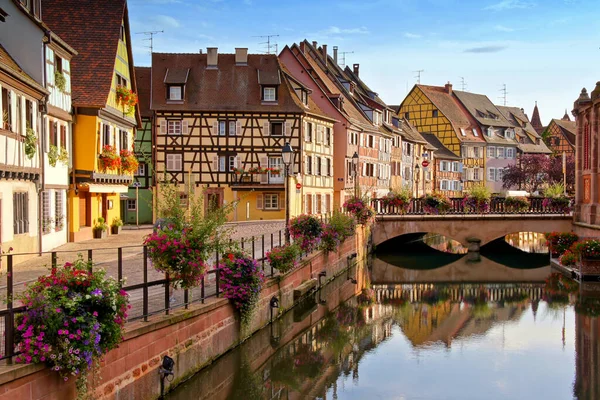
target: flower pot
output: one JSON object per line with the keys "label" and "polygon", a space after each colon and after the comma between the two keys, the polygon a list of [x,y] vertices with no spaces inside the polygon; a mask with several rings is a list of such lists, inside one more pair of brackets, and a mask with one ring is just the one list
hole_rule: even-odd
{"label": "flower pot", "polygon": [[107,231],[103,230],[102,230],[97,229],[93,230],[93,235],[94,239],[102,239],[107,238]]}
{"label": "flower pot", "polygon": [[111,233],[115,235],[120,234],[122,229],[122,226],[111,226]]}

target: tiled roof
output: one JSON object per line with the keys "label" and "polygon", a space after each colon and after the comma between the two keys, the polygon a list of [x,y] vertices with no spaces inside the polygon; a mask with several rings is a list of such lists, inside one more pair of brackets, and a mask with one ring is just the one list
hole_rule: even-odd
{"label": "tiled roof", "polygon": [[[126,0],[43,0],[43,20],[55,32],[79,53],[71,62],[72,96],[74,106],[102,107],[106,105],[112,83],[122,21],[125,17],[127,26]],[[130,57],[129,62],[133,66],[133,61]]]}
{"label": "tiled roof", "polygon": [[[473,128],[477,128],[477,122],[468,112],[455,96],[449,94],[444,87],[423,85],[416,85],[429,99],[448,119],[451,123],[459,140],[467,142],[486,142],[481,136],[481,131],[476,137],[473,133]],[[463,137],[461,129],[466,133]]]}
{"label": "tiled roof", "polygon": [[518,138],[522,138],[525,143],[519,143],[518,147],[525,153],[533,153],[548,154],[552,153],[551,151],[541,139],[540,135],[536,131],[531,124],[527,116],[522,108],[507,106],[502,106],[496,105],[497,108],[512,125]]}
{"label": "tiled roof", "polygon": [[23,70],[21,68],[17,63],[0,43],[0,70],[1,70],[11,75],[15,78],[27,84],[37,90],[44,93],[49,93]]}
{"label": "tiled roof", "polygon": [[280,63],[280,67],[283,73],[283,77],[288,79],[305,88],[309,91],[307,106],[304,105],[301,100],[293,89],[290,83],[290,90],[292,98],[295,101],[299,108],[303,109],[304,111],[319,117],[330,119],[332,121],[336,121],[332,117],[324,113],[313,100],[311,90],[302,84],[293,77],[289,71],[284,65]]}
{"label": "tiled roof", "polygon": [[563,120],[553,119],[550,123],[554,122],[560,128],[563,133],[565,137],[572,146],[575,146],[576,137],[577,129],[575,121],[567,121]]}
{"label": "tiled roof", "polygon": [[404,134],[405,139],[412,142],[418,143],[422,143],[426,144],[428,142],[414,126],[407,120],[403,118],[400,121],[401,125],[401,129]]}
{"label": "tiled roof", "polygon": [[190,69],[188,68],[167,68],[167,71],[165,75],[164,83],[169,84],[183,84],[187,83],[188,78]]}
{"label": "tiled roof", "polygon": [[138,92],[138,99],[140,112],[142,117],[152,117],[152,112],[150,109],[150,98],[151,76],[151,67],[135,67],[136,80]]}
{"label": "tiled roof", "polygon": [[437,136],[431,133],[422,133],[423,138],[436,149],[434,152],[435,157],[442,159],[461,160],[461,157],[458,156],[451,151],[441,143]]}
{"label": "tiled roof", "polygon": [[473,93],[454,90],[453,92],[455,95],[469,112],[473,118],[475,118],[481,125],[499,127],[510,127],[511,125],[504,117],[490,100],[487,96]]}
{"label": "tiled roof", "polygon": [[[296,102],[286,80],[282,80],[278,88],[276,104],[263,104],[261,97],[261,86],[259,82],[259,71],[264,76],[275,76],[279,74],[280,66],[276,55],[268,55],[248,54],[248,64],[243,66],[236,65],[235,54],[219,54],[217,68],[207,69],[207,54],[192,53],[188,54],[164,53],[153,53],[152,60],[152,99],[151,110],[162,110],[233,111],[266,112],[304,112],[304,107]],[[185,91],[185,102],[171,103],[166,101],[167,89],[164,79],[167,69],[190,69]]]}

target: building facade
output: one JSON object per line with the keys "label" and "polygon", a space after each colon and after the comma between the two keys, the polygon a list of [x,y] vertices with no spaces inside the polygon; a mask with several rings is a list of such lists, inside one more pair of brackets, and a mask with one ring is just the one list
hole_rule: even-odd
{"label": "building facade", "polygon": [[[132,94],[136,92],[127,5],[125,0],[85,3],[73,0],[44,0],[44,19],[54,32],[73,46],[80,53],[71,61],[71,81],[73,104],[76,122],[73,126],[73,164],[68,197],[69,241],[78,241],[92,238],[93,228],[101,217],[109,224],[121,217],[121,194],[128,193],[128,187],[132,180],[132,173],[126,170],[123,164],[106,161],[120,159],[132,152],[135,129],[140,120],[137,105],[127,105],[117,93],[125,91]],[[90,24],[99,15],[103,15],[103,24]]]}
{"label": "building facade", "polygon": [[551,150],[554,155],[560,156],[563,154],[575,156],[576,134],[577,129],[575,121],[564,120],[564,116],[562,120],[552,119],[550,123],[546,128],[543,134],[544,140],[546,144]]}
{"label": "building facade", "polygon": [[207,54],[153,54],[152,69],[152,105],[157,128],[154,135],[156,184],[159,188],[163,181],[178,184],[183,199],[191,193],[204,196],[205,208],[236,203],[229,218],[236,221],[285,218],[285,182],[282,150],[285,143],[289,143],[295,151],[295,159],[290,167],[289,192],[291,216],[306,212],[320,214],[330,212],[333,206],[333,120],[325,116],[311,99],[310,89],[294,79],[283,69],[275,55],[248,55],[247,49],[237,48],[235,54],[219,54],[217,48],[209,48]]}
{"label": "building facade", "polygon": [[448,197],[462,197],[462,176],[463,170],[462,159],[446,148],[434,134],[423,134],[423,136],[433,148],[433,161],[430,161],[433,181],[432,190],[440,192],[444,194]]}

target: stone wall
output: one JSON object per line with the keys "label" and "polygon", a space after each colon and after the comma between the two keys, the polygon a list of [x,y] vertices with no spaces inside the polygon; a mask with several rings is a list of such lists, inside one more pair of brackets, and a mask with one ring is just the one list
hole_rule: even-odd
{"label": "stone wall", "polygon": [[[352,265],[365,259],[368,236],[364,228],[359,227],[357,234],[343,243],[338,252],[326,254],[315,252],[304,259],[299,267],[282,276],[271,279],[265,284],[252,321],[248,327],[241,328],[238,315],[226,298],[212,298],[204,304],[193,305],[187,310],[175,310],[172,315],[151,317],[148,322],[135,322],[128,324],[124,342],[116,349],[110,352],[102,363],[100,373],[102,380],[96,384],[95,391],[100,399],[154,399],[160,396],[160,383],[158,368],[164,355],[168,355],[175,359],[175,376],[173,381],[167,384],[167,389],[178,384],[261,328],[269,323],[271,314],[269,303],[272,296],[277,296],[281,306],[275,313],[291,308],[294,304],[293,289],[311,279],[318,279],[319,272],[326,271],[327,277],[322,282],[332,279]],[[58,375],[42,365],[9,365],[0,367],[0,400],[35,399],[75,399],[74,381],[63,382]],[[362,287],[360,275],[353,277],[359,280],[358,285],[348,285],[355,291]],[[353,253],[357,253],[357,258],[347,259]]]}

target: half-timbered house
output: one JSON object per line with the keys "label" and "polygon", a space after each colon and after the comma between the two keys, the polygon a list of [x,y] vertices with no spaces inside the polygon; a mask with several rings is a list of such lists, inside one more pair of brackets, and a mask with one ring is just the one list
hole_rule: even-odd
{"label": "half-timbered house", "polygon": [[[116,218],[121,218],[120,195],[127,193],[133,174],[124,171],[116,163],[112,164],[100,161],[109,158],[121,158],[121,152],[133,152],[134,131],[139,121],[138,107],[128,105],[117,95],[118,91],[136,92],[127,5],[126,0],[98,1],[58,0],[44,0],[44,20],[50,28],[80,53],[71,62],[72,103],[75,110],[75,122],[73,132],[71,189],[68,196],[69,234],[71,242],[92,238],[92,228],[101,216],[109,225]],[[95,23],[99,15],[102,15],[102,23]]]}
{"label": "half-timbered house", "polygon": [[434,152],[434,160],[430,164],[433,180],[433,189],[442,193],[449,197],[458,197],[462,195],[462,171],[463,173],[462,159],[445,147],[435,135],[430,133],[421,135],[427,140],[431,146],[435,148]]}
{"label": "half-timbered house", "polygon": [[563,116],[563,119],[552,119],[550,123],[546,128],[544,136],[545,138],[545,142],[552,151],[554,155],[561,155],[564,153],[567,155],[575,155],[576,129],[577,129],[575,121],[565,120]]}
{"label": "half-timbered house", "polygon": [[285,210],[284,173],[282,150],[285,143],[289,143],[295,151],[295,158],[289,172],[293,179],[289,179],[290,214],[331,212],[333,205],[333,119],[326,117],[312,99],[311,90],[284,70],[275,55],[249,55],[246,48],[237,48],[235,54],[219,54],[217,48],[209,48],[206,54],[176,54],[154,53],[152,61],[152,108],[155,118],[155,166],[157,185],[165,181],[179,184],[182,199],[189,195],[190,190],[203,195],[205,207],[220,206],[236,202],[231,218],[238,221],[283,218]]}

